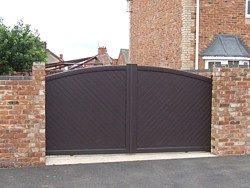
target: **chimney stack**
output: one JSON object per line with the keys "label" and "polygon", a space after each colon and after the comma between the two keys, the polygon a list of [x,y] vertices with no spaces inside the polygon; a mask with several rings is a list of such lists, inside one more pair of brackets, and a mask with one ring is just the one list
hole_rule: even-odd
{"label": "chimney stack", "polygon": [[105,47],[99,47],[98,50],[98,55],[107,53],[107,48]]}

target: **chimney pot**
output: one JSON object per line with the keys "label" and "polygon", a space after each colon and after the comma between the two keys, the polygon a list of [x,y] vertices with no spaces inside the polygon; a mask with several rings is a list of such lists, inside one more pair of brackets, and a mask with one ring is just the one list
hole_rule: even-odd
{"label": "chimney pot", "polygon": [[63,60],[63,54],[60,54],[60,59]]}

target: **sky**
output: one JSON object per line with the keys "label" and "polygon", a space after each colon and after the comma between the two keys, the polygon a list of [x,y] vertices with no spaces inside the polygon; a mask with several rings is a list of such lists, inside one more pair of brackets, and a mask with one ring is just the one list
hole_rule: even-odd
{"label": "sky", "polygon": [[96,55],[98,50],[98,46],[105,46],[107,49],[110,56],[117,59],[121,48],[129,49],[129,14],[127,11],[127,0],[0,0],[0,16],[6,26],[12,26],[22,18],[25,24],[30,24],[32,29],[38,29],[41,40],[47,42],[47,48],[59,56],[59,54],[63,54],[65,60],[87,57]]}

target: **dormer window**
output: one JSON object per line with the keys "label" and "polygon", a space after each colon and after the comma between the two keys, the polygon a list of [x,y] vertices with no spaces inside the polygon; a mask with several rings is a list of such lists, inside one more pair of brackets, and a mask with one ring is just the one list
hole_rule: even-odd
{"label": "dormer window", "polygon": [[249,18],[250,18],[250,0],[246,0],[246,17]]}
{"label": "dormer window", "polygon": [[218,67],[239,68],[249,68],[250,60],[250,50],[246,45],[241,39],[239,36],[235,35],[217,35],[215,39],[213,41],[208,47],[202,54],[202,57],[205,61],[205,69],[210,69],[211,71],[213,67]]}

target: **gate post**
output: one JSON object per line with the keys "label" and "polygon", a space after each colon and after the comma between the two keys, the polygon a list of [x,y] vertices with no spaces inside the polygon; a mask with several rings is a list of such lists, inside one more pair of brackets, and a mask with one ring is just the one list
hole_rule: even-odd
{"label": "gate post", "polygon": [[135,64],[128,64],[127,67],[127,96],[126,101],[127,99],[126,107],[127,105],[126,112],[126,142],[127,148],[129,153],[135,152],[136,146],[136,136],[137,110],[137,84],[138,86],[137,79],[138,81],[137,75],[138,71],[137,70],[137,65]]}
{"label": "gate post", "polygon": [[33,63],[32,76],[14,76],[0,78],[0,151],[0,168],[6,167],[40,166],[45,165],[45,63]]}
{"label": "gate post", "polygon": [[212,114],[212,153],[218,155],[222,156],[231,155],[245,155],[250,154],[250,89],[250,69],[248,68],[243,69],[239,68],[214,68],[213,73],[213,83]]}

